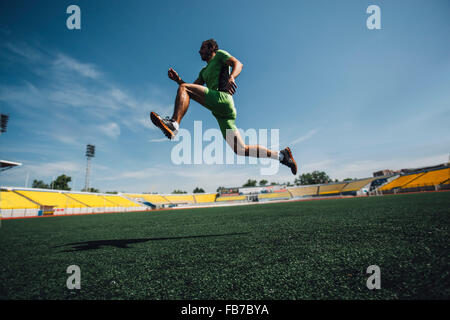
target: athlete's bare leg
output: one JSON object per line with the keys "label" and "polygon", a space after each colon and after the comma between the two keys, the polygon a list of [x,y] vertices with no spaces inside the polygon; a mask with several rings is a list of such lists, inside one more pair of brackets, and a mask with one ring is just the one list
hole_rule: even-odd
{"label": "athlete's bare leg", "polygon": [[172,119],[180,123],[180,122],[184,116],[188,109],[191,97],[195,101],[204,106],[205,102],[205,95],[206,87],[196,84],[183,83],[179,86],[175,102],[174,111]]}
{"label": "athlete's bare leg", "polygon": [[[235,153],[242,156],[262,158],[269,158],[279,160],[281,164],[288,166],[291,170],[291,171],[295,176],[297,173],[297,165],[292,155],[290,148],[288,147],[278,152],[273,150],[268,149],[260,145],[246,145],[243,140],[238,130],[227,130],[227,136],[226,140]],[[280,159],[280,153],[282,157]]]}
{"label": "athlete's bare leg", "polygon": [[263,146],[259,145],[246,145],[243,140],[238,130],[227,130],[227,136],[226,140],[228,144],[233,150],[237,155],[245,156],[249,157],[266,158],[279,159],[279,152],[277,151],[271,150]]}

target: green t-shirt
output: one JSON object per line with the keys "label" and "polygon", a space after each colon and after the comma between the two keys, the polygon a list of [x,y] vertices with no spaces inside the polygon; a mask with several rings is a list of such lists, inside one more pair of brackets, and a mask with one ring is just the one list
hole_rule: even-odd
{"label": "green t-shirt", "polygon": [[229,53],[223,50],[218,50],[215,55],[213,59],[211,59],[205,67],[200,71],[199,78],[206,83],[207,87],[212,90],[225,91],[225,86],[229,76],[229,66],[224,63],[232,56]]}

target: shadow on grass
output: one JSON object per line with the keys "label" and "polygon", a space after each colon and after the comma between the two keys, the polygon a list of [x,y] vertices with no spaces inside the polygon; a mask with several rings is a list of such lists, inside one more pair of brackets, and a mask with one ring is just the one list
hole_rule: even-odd
{"label": "shadow on grass", "polygon": [[72,252],[97,249],[101,247],[105,247],[107,246],[128,249],[130,244],[142,243],[150,241],[171,240],[189,239],[198,238],[218,237],[249,234],[247,233],[231,233],[227,234],[205,235],[188,236],[176,237],[152,238],[130,239],[104,240],[97,240],[91,241],[70,243],[54,247],[56,248],[60,247],[71,246],[73,250],[64,250],[60,252]]}

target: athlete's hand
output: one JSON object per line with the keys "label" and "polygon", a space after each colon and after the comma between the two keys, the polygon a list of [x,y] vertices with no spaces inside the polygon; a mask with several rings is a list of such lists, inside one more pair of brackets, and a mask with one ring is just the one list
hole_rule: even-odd
{"label": "athlete's hand", "polygon": [[172,80],[178,83],[179,81],[180,83],[181,79],[177,72],[174,69],[170,68],[169,67],[168,73],[168,77]]}
{"label": "athlete's hand", "polygon": [[235,82],[235,81],[234,77],[230,75],[230,76],[227,83],[226,88],[227,92],[232,95],[236,92],[237,86]]}

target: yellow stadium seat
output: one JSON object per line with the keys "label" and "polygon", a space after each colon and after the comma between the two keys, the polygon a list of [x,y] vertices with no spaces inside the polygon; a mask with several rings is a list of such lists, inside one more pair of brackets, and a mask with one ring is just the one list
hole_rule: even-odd
{"label": "yellow stadium seat", "polygon": [[164,195],[164,197],[172,203],[194,203],[194,199],[193,195],[189,195],[182,194],[178,195]]}
{"label": "yellow stadium seat", "polygon": [[347,185],[343,188],[341,192],[357,191],[359,190],[370,183],[377,178],[368,178],[366,179],[354,181],[349,181]]}
{"label": "yellow stadium seat", "polygon": [[417,178],[402,186],[402,188],[409,188],[427,186],[433,186],[437,185],[442,184],[447,180],[450,178],[450,168],[446,168],[444,169],[436,170],[427,172],[421,176]]}
{"label": "yellow stadium seat", "polygon": [[56,208],[77,208],[86,207],[86,205],[66,195],[66,194],[55,191],[34,191],[16,190],[16,192],[32,200],[33,201],[38,203],[43,206],[52,206]]}
{"label": "yellow stadium seat", "polygon": [[236,196],[229,196],[219,197],[215,200],[218,202],[229,201],[235,201],[246,200],[246,196],[244,195],[240,195]]}
{"label": "yellow stadium seat", "polygon": [[318,191],[318,186],[307,186],[303,187],[299,187],[289,188],[288,190],[294,198],[295,197],[308,196],[317,195]]}
{"label": "yellow stadium seat", "polygon": [[385,185],[380,188],[380,190],[384,191],[391,190],[391,189],[401,187],[409,183],[423,175],[425,174],[423,173],[419,173],[417,174],[413,174],[401,176]]}
{"label": "yellow stadium seat", "polygon": [[291,194],[288,192],[274,192],[272,193],[263,193],[258,196],[259,199],[265,199],[282,198],[291,198]]}
{"label": "yellow stadium seat", "polygon": [[156,204],[168,204],[171,202],[162,196],[158,194],[123,194],[127,197],[133,199],[141,199],[144,201],[151,202],[149,203]]}
{"label": "yellow stadium seat", "polygon": [[40,206],[37,204],[16,193],[13,191],[1,191],[0,194],[0,208],[3,209],[38,209]]}
{"label": "yellow stadium seat", "polygon": [[215,202],[216,200],[217,194],[215,193],[213,194],[198,194],[194,195],[194,196],[196,203],[208,203]]}
{"label": "yellow stadium seat", "polygon": [[89,194],[67,193],[67,195],[75,200],[80,202],[84,204],[89,207],[116,207],[118,206],[114,203],[99,195]]}
{"label": "yellow stadium seat", "polygon": [[139,205],[123,197],[117,195],[113,195],[109,196],[103,195],[102,197],[115,204],[119,207],[139,207]]}
{"label": "yellow stadium seat", "polygon": [[330,194],[341,193],[344,188],[347,184],[348,183],[341,183],[339,184],[335,184],[323,185],[319,186],[319,194],[322,195]]}

